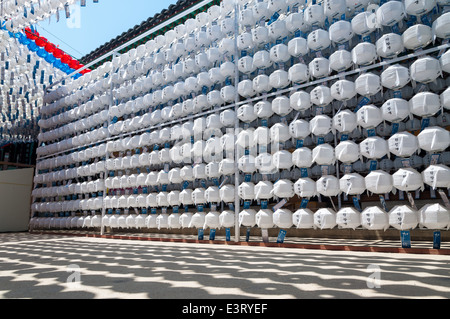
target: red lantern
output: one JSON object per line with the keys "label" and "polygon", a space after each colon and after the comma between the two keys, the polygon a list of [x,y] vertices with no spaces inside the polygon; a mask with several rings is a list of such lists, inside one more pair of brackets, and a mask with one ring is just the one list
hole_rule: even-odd
{"label": "red lantern", "polygon": [[37,46],[38,45],[40,47],[45,47],[45,46],[48,42],[46,38],[40,37],[38,37],[35,41]]}
{"label": "red lantern", "polygon": [[74,60],[70,60],[68,64],[70,68],[77,70],[78,69],[78,65],[79,65],[78,61]]}
{"label": "red lantern", "polygon": [[72,59],[69,55],[65,54],[64,53],[61,57],[61,62],[65,64],[69,64]]}
{"label": "red lantern", "polygon": [[54,57],[57,58],[61,58],[64,54],[64,52],[58,48],[55,48],[53,52]]}
{"label": "red lantern", "polygon": [[54,52],[56,48],[54,44],[51,43],[47,43],[45,46],[45,50],[50,53],[53,53]]}

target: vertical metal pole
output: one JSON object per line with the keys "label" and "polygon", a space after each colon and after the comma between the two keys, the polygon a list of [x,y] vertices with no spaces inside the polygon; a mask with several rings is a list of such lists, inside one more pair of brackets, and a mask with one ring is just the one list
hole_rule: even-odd
{"label": "vertical metal pole", "polygon": [[[106,178],[108,178],[109,171],[106,167],[106,162],[109,158],[109,153],[106,147],[105,160],[104,181],[104,188],[103,195],[102,208],[101,229],[101,233],[100,233],[103,237],[105,228],[103,220],[106,214],[105,201],[107,194],[106,182]],[[110,101],[109,105],[108,110],[112,107],[114,103],[113,92],[113,83],[112,79],[113,75],[112,71],[109,76],[110,76],[111,80],[110,87]],[[107,131],[107,140],[109,140],[110,136],[110,134],[109,129]],[[118,52],[113,52],[113,58],[117,56],[118,56]],[[108,129],[111,121],[108,115],[108,121],[107,119],[108,127]]]}
{"label": "vertical metal pole", "polygon": [[[237,44],[237,39],[239,32],[238,16],[239,12],[239,5],[236,1],[235,8],[235,15],[234,13],[235,21],[235,37],[234,41],[235,49],[234,57],[235,69],[235,131],[234,133],[236,137],[239,127],[239,120],[237,116],[238,105],[239,99],[239,94],[237,90],[238,85],[239,81],[239,71],[237,62],[239,58],[239,52]],[[235,210],[235,242],[240,242],[239,212],[240,214],[240,202],[238,192],[239,181],[238,154],[238,149],[235,143],[235,156],[234,154],[235,162],[235,202],[234,206]]]}

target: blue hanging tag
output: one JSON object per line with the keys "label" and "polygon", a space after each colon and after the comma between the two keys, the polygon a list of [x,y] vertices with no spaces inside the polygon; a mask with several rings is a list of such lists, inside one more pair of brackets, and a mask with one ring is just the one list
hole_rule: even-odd
{"label": "blue hanging tag", "polygon": [[249,201],[244,201],[244,206],[243,204],[244,209],[250,209],[251,202]]}
{"label": "blue hanging tag", "polygon": [[410,231],[401,231],[401,238],[402,248],[411,248],[411,238]]}
{"label": "blue hanging tag", "polygon": [[388,212],[388,210],[387,206],[386,201],[383,195],[379,195],[380,202],[385,212]]}
{"label": "blue hanging tag", "polygon": [[151,214],[157,214],[157,212],[156,208],[151,208]]}
{"label": "blue hanging tag", "polygon": [[198,240],[204,240],[204,230],[202,229],[198,229]]}
{"label": "blue hanging tag", "polygon": [[202,187],[206,189],[207,188],[206,181],[207,180],[202,179],[201,182],[200,181]]}
{"label": "blue hanging tag", "polygon": [[353,202],[356,209],[360,212],[362,212],[362,210],[357,196],[353,196]]}
{"label": "blue hanging tag", "polygon": [[393,96],[394,94],[394,98],[400,98],[401,100],[402,96],[402,92],[400,91],[394,91]]}
{"label": "blue hanging tag", "polygon": [[421,128],[422,132],[425,128],[429,127],[430,121],[430,119],[428,118],[424,118],[422,119]]}
{"label": "blue hanging tag", "polygon": [[189,182],[188,181],[184,181],[182,187],[184,191],[189,185]]}
{"label": "blue hanging tag", "polygon": [[367,130],[368,134],[369,137],[373,137],[376,136],[376,132],[374,128],[372,129]]}
{"label": "blue hanging tag", "polygon": [[217,188],[220,184],[219,185],[219,180],[217,178],[213,178],[212,180],[215,186],[216,184]]}
{"label": "blue hanging tag", "polygon": [[391,27],[392,32],[396,34],[400,34],[401,36],[401,32],[400,32],[398,24],[397,23],[395,24]]}
{"label": "blue hanging tag", "polygon": [[261,200],[261,209],[267,209],[268,207],[268,201],[266,200]]}
{"label": "blue hanging tag", "polygon": [[427,15],[423,15],[421,18],[422,23],[427,26],[432,27],[432,22],[431,22],[432,20],[430,14],[425,14]]}
{"label": "blue hanging tag", "polygon": [[341,137],[341,139],[339,140],[343,141],[347,141],[349,137],[349,135],[347,134],[342,134]]}
{"label": "blue hanging tag", "polygon": [[197,205],[197,208],[198,212],[203,212],[204,210],[204,206],[202,204],[198,204],[200,205]]}
{"label": "blue hanging tag", "polygon": [[209,236],[209,240],[213,241],[214,239],[215,241],[216,229],[211,229],[210,232]]}
{"label": "blue hanging tag", "polygon": [[399,129],[399,123],[392,123],[392,128],[391,135],[393,135],[397,133]]}
{"label": "blue hanging tag", "polygon": [[318,140],[317,144],[320,145],[324,144],[325,142],[324,137],[319,137]]}
{"label": "blue hanging tag", "polygon": [[298,148],[302,148],[304,145],[304,140],[297,140],[296,145],[297,150]]}
{"label": "blue hanging tag", "polygon": [[307,178],[308,176],[308,172],[307,168],[303,168],[299,169],[301,170],[301,177],[303,178]]}
{"label": "blue hanging tag", "polygon": [[142,208],[141,210],[141,214],[146,215],[147,213],[147,209],[146,208]]}
{"label": "blue hanging tag", "polygon": [[226,240],[227,242],[231,240],[231,232],[230,228],[226,228],[225,230],[225,234]]}
{"label": "blue hanging tag", "polygon": [[247,182],[251,182],[252,176],[251,174],[245,174],[244,181]]}
{"label": "blue hanging tag", "polygon": [[287,233],[286,230],[281,229],[279,232],[279,234],[277,238],[277,243],[281,244],[284,243],[285,237]]}
{"label": "blue hanging tag", "polygon": [[250,155],[250,153],[249,149],[245,149],[244,155],[245,154],[246,155]]}
{"label": "blue hanging tag", "polygon": [[378,164],[379,163],[375,160],[371,160],[370,163],[370,171],[374,171],[377,170]]}
{"label": "blue hanging tag", "polygon": [[306,209],[309,202],[309,199],[307,198],[306,198],[302,199],[302,200],[300,208],[302,209]]}
{"label": "blue hanging tag", "polygon": [[251,229],[250,226],[248,229],[247,227],[246,236],[246,242],[249,242]]}
{"label": "blue hanging tag", "polygon": [[439,231],[435,231],[433,234],[433,249],[440,249],[441,243],[441,232]]}
{"label": "blue hanging tag", "polygon": [[354,111],[355,113],[362,107],[366,105],[370,102],[370,99],[367,97],[363,97],[363,98],[358,104]]}

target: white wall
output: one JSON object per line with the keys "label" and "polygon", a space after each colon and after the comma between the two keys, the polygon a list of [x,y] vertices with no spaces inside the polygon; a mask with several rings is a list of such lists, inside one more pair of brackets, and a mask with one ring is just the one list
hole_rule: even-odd
{"label": "white wall", "polygon": [[21,169],[4,171],[0,171],[0,232],[8,232],[27,231],[30,217],[31,195],[33,184],[34,168],[28,168],[26,169]]}

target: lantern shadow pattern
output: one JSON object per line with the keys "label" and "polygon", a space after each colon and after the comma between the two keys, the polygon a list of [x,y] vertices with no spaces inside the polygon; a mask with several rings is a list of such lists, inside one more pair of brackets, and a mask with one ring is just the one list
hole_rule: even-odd
{"label": "lantern shadow pattern", "polygon": [[[194,298],[199,299],[284,298],[344,298],[349,299],[369,297],[382,298],[449,298],[448,277],[449,265],[445,261],[449,257],[432,255],[399,255],[376,253],[294,250],[275,248],[271,249],[256,247],[211,247],[191,244],[117,241],[107,239],[73,238],[54,236],[37,237],[31,234],[5,234],[0,236],[0,259],[3,265],[0,270],[1,298],[116,298],[121,299],[132,298],[179,299]],[[67,289],[66,282],[69,275],[67,267],[74,264],[80,267],[81,286],[76,290]],[[374,264],[380,269],[380,288],[369,289],[368,284]]]}

